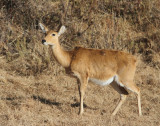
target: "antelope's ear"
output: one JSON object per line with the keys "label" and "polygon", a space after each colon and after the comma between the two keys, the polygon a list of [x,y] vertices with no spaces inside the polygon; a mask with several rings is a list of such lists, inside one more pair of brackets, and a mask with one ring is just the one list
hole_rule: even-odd
{"label": "antelope's ear", "polygon": [[44,24],[40,23],[39,24],[39,25],[41,29],[43,32],[44,33],[48,32],[49,30]]}
{"label": "antelope's ear", "polygon": [[65,26],[61,26],[60,31],[59,29],[58,36],[59,36],[65,32],[66,30]]}

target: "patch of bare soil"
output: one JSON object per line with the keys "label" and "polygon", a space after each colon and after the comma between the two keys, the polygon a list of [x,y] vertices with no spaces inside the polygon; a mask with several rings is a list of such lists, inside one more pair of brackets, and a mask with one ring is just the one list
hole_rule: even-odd
{"label": "patch of bare soil", "polygon": [[[159,68],[152,64],[147,64],[140,60],[138,65],[136,74],[135,79],[136,84],[141,88],[141,94],[142,110],[143,116],[139,117],[138,114],[137,99],[135,94],[130,91],[126,101],[122,106],[120,110],[117,115],[111,118],[111,114],[114,109],[118,103],[120,97],[118,93],[113,90],[109,85],[104,87],[89,83],[85,96],[84,104],[84,108],[85,112],[82,116],[78,115],[79,109],[79,96],[78,87],[76,79],[69,76],[65,74],[58,75],[56,76],[52,75],[42,74],[35,76],[19,76],[13,71],[9,70],[10,66],[11,65],[1,58],[0,63],[0,126],[37,126],[49,126],[58,125],[79,126],[84,125],[91,126],[95,126],[99,125],[104,126],[108,125],[117,126],[156,126],[160,125],[160,83],[159,79],[160,77],[160,73]],[[155,59],[158,60],[159,58],[159,54],[157,54]],[[160,61],[154,61],[158,64]]]}

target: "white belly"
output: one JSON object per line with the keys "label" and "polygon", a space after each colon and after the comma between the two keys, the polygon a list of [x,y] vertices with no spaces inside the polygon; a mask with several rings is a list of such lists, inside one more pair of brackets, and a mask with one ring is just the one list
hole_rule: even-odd
{"label": "white belly", "polygon": [[89,78],[89,81],[94,82],[92,83],[98,84],[103,86],[108,85],[114,80],[114,76],[109,79],[107,80],[100,80],[93,78]]}

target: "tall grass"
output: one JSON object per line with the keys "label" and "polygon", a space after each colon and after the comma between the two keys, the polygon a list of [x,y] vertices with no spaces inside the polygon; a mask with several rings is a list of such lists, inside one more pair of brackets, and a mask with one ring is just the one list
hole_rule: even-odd
{"label": "tall grass", "polygon": [[15,0],[0,0],[0,27],[1,31],[0,38],[0,54],[6,57],[6,60],[11,63],[13,67],[12,69],[17,72],[17,74],[25,75],[38,74],[42,72],[51,71],[55,75],[59,73],[59,69],[61,70],[64,68],[58,68],[51,51],[47,48],[41,45],[41,40],[44,35],[42,33],[39,29],[38,24],[40,22],[42,22],[51,28],[57,30],[63,23],[67,28],[67,32],[60,39],[61,43],[65,48],[69,50],[73,48],[77,45],[81,45],[85,47],[107,49],[116,49],[129,51],[131,53],[140,53],[147,56],[151,53],[156,52],[160,49],[159,43],[160,37],[160,14],[159,16],[160,9],[158,5],[159,4],[158,0],[154,0],[150,1],[146,0],[137,0],[133,1],[127,0],[117,0],[113,1],[107,0],[99,0],[101,1],[93,0],[92,1],[76,0],[73,1],[69,0],[64,1],[52,0],[45,1],[39,0],[21,0],[23,1]]}

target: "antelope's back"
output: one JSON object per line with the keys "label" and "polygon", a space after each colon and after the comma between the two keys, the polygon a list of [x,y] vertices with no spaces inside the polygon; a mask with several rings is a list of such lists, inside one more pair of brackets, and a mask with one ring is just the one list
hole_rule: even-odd
{"label": "antelope's back", "polygon": [[119,52],[118,51],[108,50],[91,49],[81,48],[83,47],[79,47],[75,49],[72,60],[71,67],[72,71],[76,71],[80,73],[85,74],[87,73],[89,76],[103,79],[105,77],[110,77],[116,74],[116,73],[118,69],[118,63],[117,63],[119,59],[118,57]]}
{"label": "antelope's back", "polygon": [[91,77],[93,77],[103,79],[107,77],[112,77],[112,76],[117,74],[117,72],[120,72],[127,71],[125,70],[134,65],[136,61],[135,58],[131,55],[127,53],[119,51],[109,50],[91,49],[84,48],[80,47],[79,47],[75,49],[74,54],[71,65],[71,69],[74,71],[78,71],[78,72],[83,74],[87,74]]}

